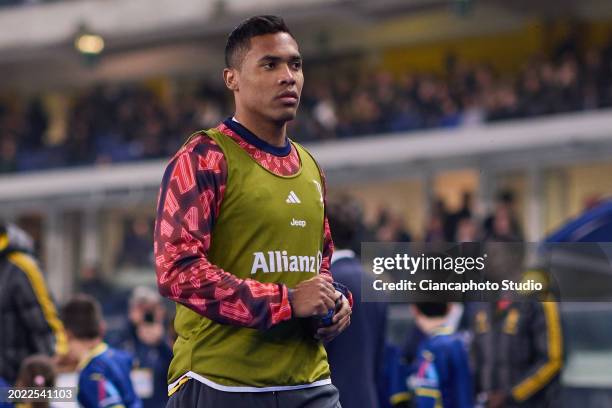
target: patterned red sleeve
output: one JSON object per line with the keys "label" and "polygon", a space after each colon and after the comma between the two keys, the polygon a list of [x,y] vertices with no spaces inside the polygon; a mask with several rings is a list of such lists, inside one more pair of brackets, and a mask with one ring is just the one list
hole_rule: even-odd
{"label": "patterned red sleeve", "polygon": [[334,281],[330,271],[331,259],[334,250],[334,246],[330,229],[327,217],[325,214],[324,221],[324,237],[322,256],[322,260],[320,272],[330,283]]}
{"label": "patterned red sleeve", "polygon": [[218,217],[227,178],[227,164],[222,151],[211,138],[203,135],[195,138],[179,151],[166,168],[159,194],[154,240],[154,248],[158,287],[160,294],[193,310],[203,316],[219,323],[261,329],[267,328],[291,317],[287,286],[274,283],[263,283],[250,279],[241,279],[213,264],[207,258],[213,225]]}
{"label": "patterned red sleeve", "polygon": [[[334,246],[327,216],[325,213],[324,218],[324,238],[322,258],[322,262],[320,272],[331,283],[337,284],[333,281],[333,277],[330,270],[332,254],[334,250]],[[347,294],[347,298],[351,307],[353,306],[353,300],[352,293],[347,288],[343,287],[340,291]],[[323,196],[324,202],[326,197],[326,185],[324,173],[320,169],[320,173],[323,189]]]}

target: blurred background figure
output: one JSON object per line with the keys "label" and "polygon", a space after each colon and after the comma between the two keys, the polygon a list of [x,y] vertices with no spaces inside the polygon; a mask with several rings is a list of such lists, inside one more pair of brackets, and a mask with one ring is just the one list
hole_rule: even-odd
{"label": "blurred background figure", "polygon": [[465,219],[471,218],[473,209],[472,196],[471,192],[463,192],[462,195],[460,208],[456,211],[450,214],[447,218],[447,226],[445,229],[447,242],[454,242],[457,240],[458,230],[461,222]]}
{"label": "blurred background figure", "polygon": [[522,241],[522,233],[516,215],[514,194],[510,191],[503,191],[498,194],[494,212],[485,219],[484,224],[484,239],[489,240],[505,242]]}
{"label": "blurred background figure", "polygon": [[450,225],[448,222],[448,213],[444,201],[438,198],[436,201],[427,225],[425,229],[425,234],[424,238],[425,242],[433,243],[440,242],[449,242],[445,239],[449,233]]}
{"label": "blurred background figure", "polygon": [[57,353],[63,354],[67,352],[66,338],[62,324],[58,317],[56,309],[47,289],[44,277],[32,255],[33,247],[32,241],[22,230],[11,224],[2,224],[0,228],[0,318],[2,333],[0,337],[0,378],[10,385],[15,383],[21,363],[29,356],[36,354],[43,354],[51,356]]}
{"label": "blurred background figure", "polygon": [[81,271],[79,283],[79,292],[87,294],[93,297],[97,300],[102,303],[111,296],[114,290],[111,283],[110,283],[102,276],[99,266],[93,265],[84,266]]}
{"label": "blurred background figure", "polygon": [[167,401],[167,374],[169,365],[172,358],[172,349],[166,329],[167,325],[166,310],[162,303],[162,299],[157,292],[148,287],[140,286],[133,289],[129,302],[129,321],[123,332],[119,338],[110,342],[111,346],[127,352],[132,355],[135,370],[131,371],[137,393],[141,396],[144,408],[164,406]]}
{"label": "blurred background figure", "polygon": [[89,295],[76,295],[63,306],[61,314],[65,326],[68,341],[69,353],[78,363],[78,387],[77,400],[82,408],[93,408],[119,406],[127,408],[142,408],[142,403],[136,393],[130,376],[133,365],[132,356],[125,352],[111,348],[103,341],[105,326],[99,303]]}
{"label": "blurred background figure", "polygon": [[409,242],[412,240],[408,231],[406,230],[403,218],[395,212],[387,209],[381,209],[378,222],[376,236],[376,240],[382,242]]}
{"label": "blurred background figure", "polygon": [[418,346],[414,361],[410,365],[408,377],[405,386],[398,390],[391,398],[394,407],[410,407],[423,408],[437,406],[452,408],[470,408],[474,406],[472,370],[468,362],[468,354],[466,346],[462,338],[456,335],[453,326],[449,324],[450,304],[442,302],[418,302],[409,306],[417,327],[424,335]]}
{"label": "blurred background figure", "polygon": [[152,221],[142,216],[131,220],[128,225],[128,231],[124,236],[124,241],[122,247],[122,251],[119,257],[119,265],[123,267],[130,266],[143,267],[152,267],[153,251],[153,240]]}
{"label": "blurred background figure", "polygon": [[473,305],[475,309],[471,323],[474,336],[474,341],[472,346],[475,366],[476,389],[479,394],[479,399],[488,408],[540,407],[544,408],[561,406],[560,374],[563,363],[563,336],[557,303],[552,301],[540,302],[526,299],[517,301],[501,300],[495,303],[480,302]]}
{"label": "blurred background figure", "polygon": [[[27,388],[31,387],[40,388],[51,388],[55,386],[56,375],[56,371],[54,363],[52,359],[45,355],[34,355],[27,358],[22,362],[18,377],[15,386],[21,388]],[[16,404],[16,408],[48,408],[52,405],[47,401],[23,403]]]}
{"label": "blurred background figure", "polygon": [[85,265],[80,272],[80,277],[78,285],[79,293],[90,295],[100,303],[106,324],[105,331],[105,336],[110,341],[118,336],[124,330],[128,320],[126,313],[130,293],[130,289],[122,287],[108,277],[103,276],[100,265]]}
{"label": "blurred background figure", "polygon": [[479,228],[477,222],[473,218],[469,217],[464,217],[458,220],[455,238],[453,242],[463,243],[476,242],[480,239],[480,235]]}
{"label": "blurred background figure", "polygon": [[[386,319],[386,303],[366,303],[358,301],[353,304],[350,327],[326,346],[333,384],[337,387],[340,393],[340,402],[344,408],[368,406],[374,408],[378,407],[379,394],[382,390]],[[335,279],[347,287],[355,299],[361,300],[362,280],[368,279],[359,260],[351,248],[362,223],[357,203],[350,196],[341,196],[327,202],[327,214],[335,247],[331,262],[331,272]]]}

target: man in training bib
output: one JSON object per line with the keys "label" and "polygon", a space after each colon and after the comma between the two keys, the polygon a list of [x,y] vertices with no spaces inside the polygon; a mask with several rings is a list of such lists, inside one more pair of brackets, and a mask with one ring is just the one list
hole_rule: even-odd
{"label": "man in training bib", "polygon": [[[169,407],[340,407],[337,390],[331,383],[327,358],[322,342],[331,340],[349,326],[352,300],[350,293],[333,281],[329,269],[333,245],[325,213],[325,183],[317,163],[305,149],[287,138],[286,125],[295,117],[303,84],[302,60],[295,40],[281,18],[273,16],[257,16],[244,21],[229,35],[225,51],[224,81],[235,97],[235,115],[215,128],[193,134],[167,166],[161,185],[155,232],[155,257],[160,294],[177,303],[175,325],[178,336],[169,373]],[[322,327],[321,318],[335,308],[331,325]]]}

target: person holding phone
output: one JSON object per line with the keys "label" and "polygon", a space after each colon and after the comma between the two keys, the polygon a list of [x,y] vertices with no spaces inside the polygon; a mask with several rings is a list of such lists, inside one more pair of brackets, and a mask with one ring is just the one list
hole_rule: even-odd
{"label": "person holding phone", "polygon": [[157,408],[165,405],[168,399],[166,378],[169,365],[172,358],[172,350],[166,329],[166,311],[162,303],[162,299],[156,291],[148,287],[141,286],[134,289],[129,300],[129,321],[126,327],[118,338],[110,342],[112,346],[128,352],[133,356],[134,367],[132,374],[136,391],[142,399],[144,408]]}

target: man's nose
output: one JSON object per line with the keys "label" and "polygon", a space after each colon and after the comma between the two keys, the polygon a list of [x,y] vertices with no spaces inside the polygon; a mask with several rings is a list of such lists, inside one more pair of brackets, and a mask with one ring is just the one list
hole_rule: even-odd
{"label": "man's nose", "polygon": [[281,71],[279,82],[282,85],[294,85],[296,82],[294,75],[294,73],[287,64]]}

